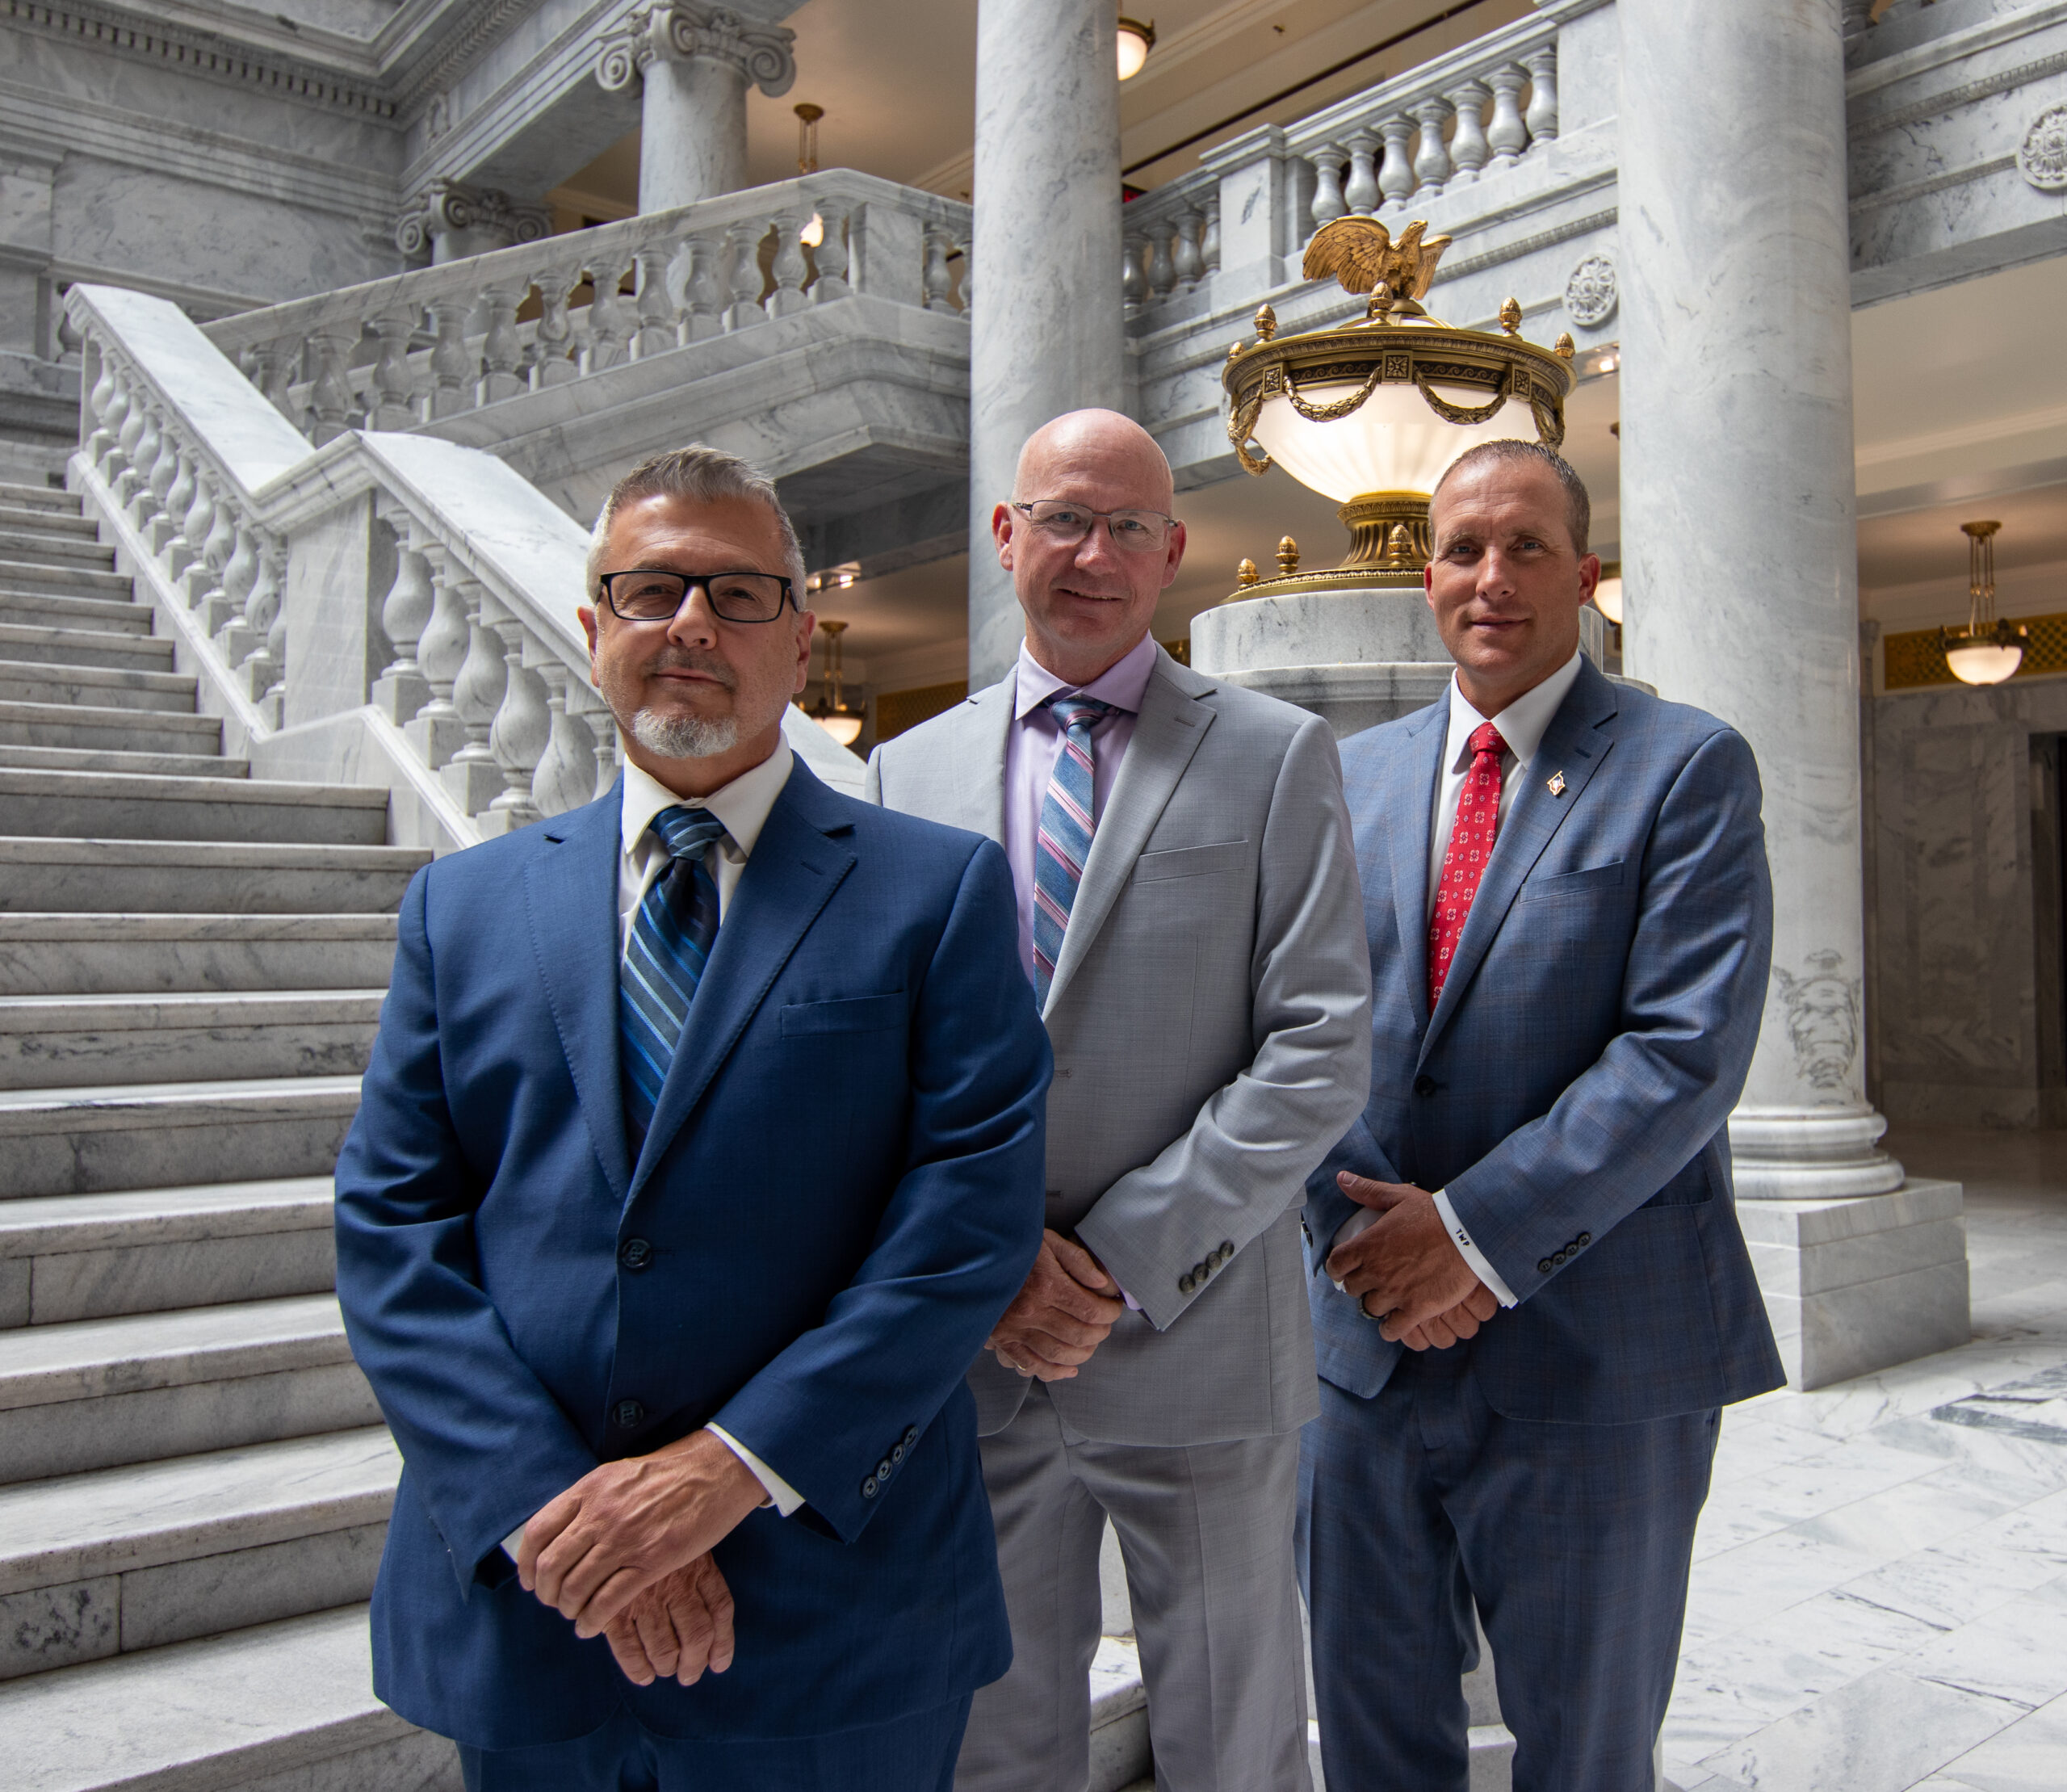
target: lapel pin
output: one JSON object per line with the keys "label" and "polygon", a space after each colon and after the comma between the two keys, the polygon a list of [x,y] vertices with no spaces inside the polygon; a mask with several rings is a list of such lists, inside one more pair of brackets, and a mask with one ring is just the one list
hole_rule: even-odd
{"label": "lapel pin", "polygon": [[1562,796],[1566,787],[1566,781],[1562,769],[1553,774],[1546,782],[1548,789],[1553,796]]}

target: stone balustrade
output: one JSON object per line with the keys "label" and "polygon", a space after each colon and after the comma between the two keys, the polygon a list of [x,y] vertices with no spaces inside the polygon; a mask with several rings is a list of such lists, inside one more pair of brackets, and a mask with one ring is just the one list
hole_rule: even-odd
{"label": "stone balustrade", "polygon": [[1168,296],[1193,292],[1220,266],[1220,184],[1218,174],[1200,170],[1129,202],[1122,212],[1122,289],[1129,317]]}
{"label": "stone balustrade", "polygon": [[346,289],[238,314],[208,325],[205,332],[308,441],[321,446],[349,428],[405,431],[530,392],[577,382],[611,368],[864,293],[932,310],[962,312],[969,302],[970,206],[850,171],[832,170],[454,261]]}

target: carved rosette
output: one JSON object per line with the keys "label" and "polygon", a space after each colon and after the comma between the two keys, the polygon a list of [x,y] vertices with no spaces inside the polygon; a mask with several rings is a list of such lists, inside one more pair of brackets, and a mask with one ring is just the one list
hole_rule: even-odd
{"label": "carved rosette", "polygon": [[695,0],[675,0],[638,8],[599,44],[595,73],[599,83],[607,92],[625,91],[639,82],[647,67],[656,60],[712,60],[728,64],[770,98],[788,91],[796,76],[792,31],[743,15],[727,8],[700,4]]}
{"label": "carved rosette", "polygon": [[415,259],[431,252],[436,237],[456,233],[476,233],[490,246],[505,246],[539,241],[551,233],[551,216],[550,208],[520,204],[502,191],[442,178],[432,181],[396,224],[394,241],[404,254]]}
{"label": "carved rosette", "polygon": [[1596,253],[1586,257],[1571,271],[1564,291],[1564,306],[1571,320],[1583,329],[1595,329],[1606,323],[1613,316],[1618,303],[1618,287],[1616,266],[1608,256]]}
{"label": "carved rosette", "polygon": [[2033,122],[2018,150],[2017,162],[2020,174],[2032,187],[2046,192],[2067,191],[2067,104],[2055,106],[2041,113]]}

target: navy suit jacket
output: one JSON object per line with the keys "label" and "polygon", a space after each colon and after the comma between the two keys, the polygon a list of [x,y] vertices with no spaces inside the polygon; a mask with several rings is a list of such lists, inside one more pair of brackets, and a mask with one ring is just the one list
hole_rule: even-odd
{"label": "navy suit jacket", "polygon": [[[661,1734],[778,1738],[871,1724],[957,1698],[1004,1672],[1011,1649],[965,1374],[1037,1254],[1044,1211],[1042,1110],[1050,1055],[1017,951],[1013,889],[1004,854],[991,842],[836,795],[799,763],[770,813],[727,908],[641,1156],[628,1156],[618,1062],[619,795],[437,862],[413,881],[400,912],[396,965],[358,1114],[337,1166],[338,1289],[353,1345],[405,1461],[371,1613],[376,1690],[404,1717],[467,1744],[505,1748],[584,1735],[623,1704]],[[631,1685],[607,1651],[522,1589],[499,1541],[603,1460],[648,1452],[713,1421],[774,1468],[807,1502],[793,1517],[756,1510],[715,1551],[736,1601],[736,1661],[692,1687]]]}
{"label": "navy suit jacket", "polygon": [[1715,1408],[1780,1385],[1784,1378],[1734,1211],[1726,1122],[1749,1071],[1768,977],[1772,919],[1756,763],[1742,737],[1707,714],[1612,682],[1585,662],[1503,820],[1435,1013],[1428,998],[1428,862],[1449,701],[1344,741],[1340,751],[1363,889],[1374,988],[1372,1089],[1364,1115],[1309,1182],[1309,1274],[1321,1374],[1366,1398],[1383,1387],[1403,1346],[1387,1343],[1322,1270],[1330,1240],[1356,1208],[1335,1185],[1337,1170],[1447,1191],[1461,1222],[1519,1301],[1460,1348],[1486,1400],[1510,1419],[1624,1423]]}

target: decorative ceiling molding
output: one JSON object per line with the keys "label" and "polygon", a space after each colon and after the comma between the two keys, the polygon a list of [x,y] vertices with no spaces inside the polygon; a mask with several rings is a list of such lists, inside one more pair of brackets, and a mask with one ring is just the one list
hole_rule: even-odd
{"label": "decorative ceiling molding", "polygon": [[393,89],[394,102],[400,113],[409,115],[435,94],[448,90],[484,52],[506,32],[517,20],[536,9],[538,0],[487,0],[471,8],[467,23],[405,74],[398,70]]}

